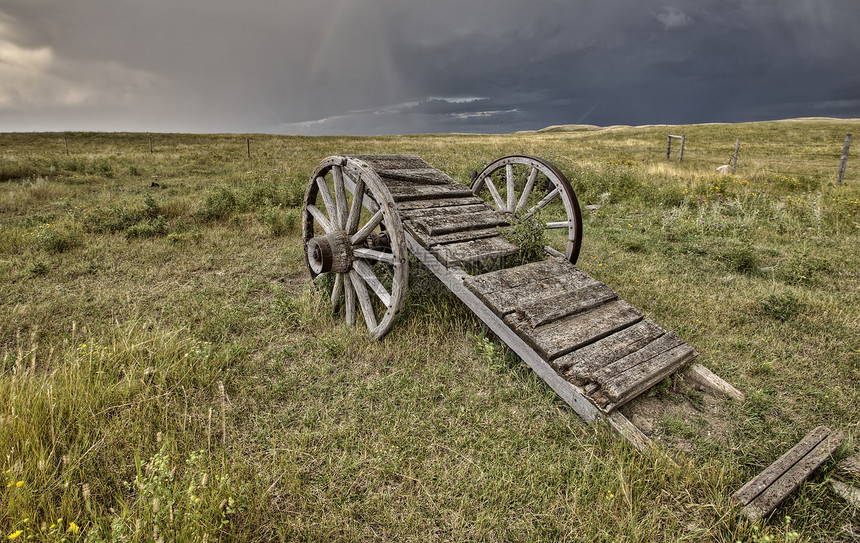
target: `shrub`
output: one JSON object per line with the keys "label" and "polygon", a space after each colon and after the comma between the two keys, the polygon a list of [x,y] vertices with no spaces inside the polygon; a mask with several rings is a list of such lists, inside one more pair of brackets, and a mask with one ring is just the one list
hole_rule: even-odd
{"label": "shrub", "polygon": [[233,192],[226,188],[222,187],[207,194],[201,206],[195,213],[195,218],[203,222],[208,222],[214,220],[219,220],[225,218],[233,212],[237,206],[237,201]]}
{"label": "shrub", "polygon": [[514,216],[511,220],[511,226],[505,229],[501,229],[501,234],[512,243],[519,247],[519,251],[515,257],[519,263],[527,263],[542,260],[544,255],[544,248],[547,243],[545,233],[544,223],[539,218],[537,214],[527,218],[522,218]]}
{"label": "shrub", "polygon": [[78,233],[64,226],[57,226],[51,223],[46,223],[39,226],[34,234],[36,238],[39,248],[51,254],[58,254],[66,251],[81,244],[81,241]]}
{"label": "shrub", "polygon": [[277,237],[294,232],[299,223],[300,213],[298,209],[293,209],[283,210],[279,207],[268,207],[264,208],[260,211],[259,218],[260,222],[267,227],[273,236]]}
{"label": "shrub", "polygon": [[722,258],[729,269],[735,272],[753,275],[759,273],[758,257],[750,245],[744,245],[739,247],[731,248],[726,251],[722,254]]}

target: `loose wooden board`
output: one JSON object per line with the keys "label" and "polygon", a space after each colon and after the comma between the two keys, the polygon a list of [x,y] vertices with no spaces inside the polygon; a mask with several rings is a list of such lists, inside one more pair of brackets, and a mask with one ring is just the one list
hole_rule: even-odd
{"label": "loose wooden board", "polygon": [[508,225],[507,217],[502,213],[490,210],[473,213],[453,213],[446,216],[440,216],[416,218],[409,217],[411,221],[431,236],[436,236],[464,231],[477,230]]}
{"label": "loose wooden board", "polygon": [[513,313],[505,317],[505,322],[527,342],[534,347],[539,354],[547,360],[551,360],[592,343],[634,324],[642,319],[642,314],[632,306],[622,300],[615,300],[586,312],[568,317],[537,328],[532,328]]}
{"label": "loose wooden board", "polygon": [[578,289],[597,282],[565,260],[552,257],[542,261],[496,271],[465,279],[465,285],[480,298],[500,317],[515,311],[519,306],[531,304],[561,291]]}
{"label": "loose wooden board", "polygon": [[560,319],[586,311],[617,298],[617,294],[609,287],[601,282],[595,282],[576,289],[566,289],[555,295],[552,290],[543,293],[545,297],[535,301],[517,306],[516,312],[521,319],[533,327],[537,327]]}
{"label": "loose wooden board", "polygon": [[431,253],[435,255],[445,266],[465,264],[493,259],[500,259],[518,252],[518,247],[504,238],[496,236],[445,245],[441,245],[431,248]]}
{"label": "loose wooden board", "polygon": [[397,203],[396,208],[402,213],[404,220],[411,217],[413,211],[443,207],[449,207],[471,205],[486,205],[484,201],[470,193],[469,195],[454,197],[442,197],[423,200],[416,200],[402,201]]}
{"label": "loose wooden board", "polygon": [[632,326],[567,355],[560,357],[554,361],[555,367],[574,383],[582,385],[592,381],[591,375],[599,369],[641,349],[664,334],[665,330],[648,318]]}
{"label": "loose wooden board", "polygon": [[732,496],[732,500],[743,506],[742,513],[753,522],[768,515],[835,451],[844,437],[841,432],[832,432],[824,426],[819,426],[762,472],[747,483]]}
{"label": "loose wooden board", "polygon": [[408,220],[403,223],[407,231],[426,249],[441,245],[498,236],[499,232],[498,228],[490,228],[452,233],[435,236],[431,236],[418,227],[411,221]]}

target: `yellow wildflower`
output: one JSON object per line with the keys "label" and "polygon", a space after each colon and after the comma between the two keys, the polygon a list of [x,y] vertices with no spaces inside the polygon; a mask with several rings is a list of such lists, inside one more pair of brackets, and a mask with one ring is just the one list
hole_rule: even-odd
{"label": "yellow wildflower", "polygon": [[69,531],[75,534],[78,534],[80,530],[79,526],[73,521],[69,524],[68,528],[68,532]]}
{"label": "yellow wildflower", "polygon": [[21,488],[19,487],[23,486],[24,482],[23,480],[16,482],[16,487]]}
{"label": "yellow wildflower", "polygon": [[23,530],[18,530],[8,535],[8,540],[13,540],[19,537],[23,532]]}

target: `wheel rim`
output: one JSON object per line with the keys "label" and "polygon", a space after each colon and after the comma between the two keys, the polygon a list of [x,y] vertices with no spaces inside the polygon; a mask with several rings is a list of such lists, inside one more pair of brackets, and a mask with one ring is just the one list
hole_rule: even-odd
{"label": "wheel rim", "polygon": [[[548,230],[566,228],[568,232],[565,256],[571,263],[576,263],[581,248],[582,228],[581,212],[574,192],[568,180],[555,166],[541,158],[525,155],[511,155],[499,159],[486,166],[473,182],[472,189],[473,193],[484,198],[493,208],[521,218],[528,218],[538,213],[558,206],[550,205],[559,200],[562,204],[561,209],[555,209],[556,214],[567,216],[562,220],[542,221]],[[546,194],[538,195],[539,189],[543,184],[549,188]],[[559,216],[554,219],[563,219]]]}
{"label": "wheel rim", "polygon": [[303,203],[303,244],[308,272],[317,285],[324,277],[334,278],[330,299],[333,309],[340,314],[341,308],[347,324],[354,324],[360,311],[372,339],[379,339],[391,328],[402,307],[408,280],[408,264],[406,243],[401,220],[389,193],[374,171],[363,161],[353,158],[334,156],[321,161],[310,178]]}

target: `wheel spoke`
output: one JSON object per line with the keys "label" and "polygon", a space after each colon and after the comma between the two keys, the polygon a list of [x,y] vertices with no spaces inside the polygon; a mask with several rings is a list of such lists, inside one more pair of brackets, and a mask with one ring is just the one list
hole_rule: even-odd
{"label": "wheel spoke", "polygon": [[356,257],[382,262],[392,265],[395,264],[395,256],[391,253],[383,252],[365,248],[354,248],[353,253]]}
{"label": "wheel spoke", "polygon": [[532,167],[531,171],[528,177],[527,182],[522,194],[516,207],[515,212],[522,210],[525,206],[527,202],[531,192],[534,186],[538,173],[537,168]]}
{"label": "wheel spoke", "polygon": [[307,207],[308,212],[319,222],[326,234],[335,231],[335,227],[323,213],[316,206],[312,204],[308,204]]}
{"label": "wheel spoke", "polygon": [[355,324],[356,302],[356,295],[349,274],[343,274],[345,295],[346,323],[351,326]]}
{"label": "wheel spoke", "polygon": [[506,196],[507,202],[506,211],[513,213],[515,210],[514,203],[515,205],[515,182],[513,165],[508,163],[505,167],[507,188]]}
{"label": "wheel spoke", "polygon": [[344,280],[344,274],[338,273],[336,277],[331,297],[331,301],[334,311],[338,309],[340,305],[341,296],[343,292]]}
{"label": "wheel spoke", "polygon": [[363,261],[359,260],[354,262],[354,268],[368,285],[380,299],[387,309],[391,304],[390,295],[374,273],[371,267]]}
{"label": "wheel spoke", "polygon": [[377,327],[377,323],[370,297],[363,279],[357,271],[354,269],[349,272],[351,281],[363,315],[369,330],[372,331]]}
{"label": "wheel spoke", "polygon": [[351,243],[355,245],[364,241],[381,222],[384,219],[383,210],[379,209],[373,216],[362,228],[351,237]]}
{"label": "wheel spoke", "polygon": [[549,202],[560,194],[560,189],[557,187],[545,197],[537,204],[528,211],[524,218],[528,218],[541,209],[546,206]]}
{"label": "wheel spoke", "polygon": [[[365,190],[365,184],[362,178],[360,176],[357,183],[352,189],[353,195],[353,200],[346,223],[345,228],[348,235],[354,234],[357,228],[359,222],[362,209],[362,202],[364,198]],[[347,177],[345,180],[348,184],[352,184],[351,180]]]}
{"label": "wheel spoke", "polygon": [[316,180],[319,189],[319,193],[323,200],[324,204],[332,225],[334,225],[335,229],[339,229],[340,226],[336,211],[337,211],[333,198],[324,177],[320,176]]}
{"label": "wheel spoke", "polygon": [[343,171],[341,166],[334,166],[332,170],[335,192],[335,201],[337,212],[338,223],[341,228],[345,227],[347,220],[347,200],[343,177]]}
{"label": "wheel spoke", "polygon": [[488,188],[495,203],[496,203],[497,209],[501,211],[505,209],[505,206],[503,201],[490,176],[488,175],[484,180]]}

